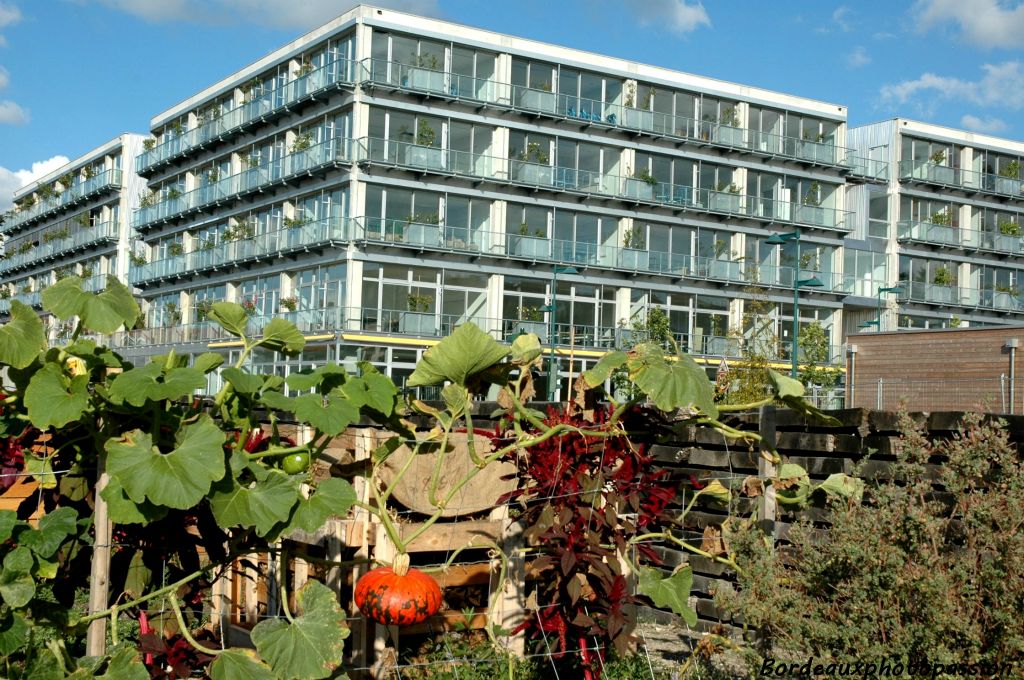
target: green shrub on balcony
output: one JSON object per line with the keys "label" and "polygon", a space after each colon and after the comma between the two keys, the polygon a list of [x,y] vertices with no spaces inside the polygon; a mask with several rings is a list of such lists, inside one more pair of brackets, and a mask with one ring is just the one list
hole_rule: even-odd
{"label": "green shrub on balcony", "polygon": [[96,172],[93,166],[86,166],[83,170],[83,175],[86,180],[92,179],[96,176]]}
{"label": "green shrub on balcony", "polygon": [[416,140],[416,144],[422,146],[433,147],[436,141],[436,132],[425,119],[420,118],[417,125]]}
{"label": "green shrub on balcony", "polygon": [[1020,226],[1016,221],[1005,219],[1000,219],[998,222],[998,227],[1000,234],[1008,236],[1021,236],[1021,231]]}
{"label": "green shrub on balcony", "polygon": [[307,150],[313,145],[313,136],[312,132],[305,132],[300,134],[297,134],[290,148],[290,153],[295,153]]}
{"label": "green shrub on balcony", "polygon": [[543,149],[539,143],[531,142],[527,144],[526,148],[518,153],[517,160],[543,165],[547,165],[550,160],[549,155]]}
{"label": "green shrub on balcony", "polygon": [[635,226],[625,231],[623,238],[623,247],[629,249],[643,250],[646,246],[642,227]]}
{"label": "green shrub on balcony", "polygon": [[173,257],[180,256],[184,254],[184,247],[182,243],[178,242],[172,242],[168,247],[168,254]]}
{"label": "green shrub on balcony", "polygon": [[417,294],[409,294],[407,297],[407,310],[413,312],[427,312],[430,308],[433,302],[433,298],[427,295]]}
{"label": "green shrub on balcony", "polygon": [[930,157],[930,162],[935,165],[944,165],[946,161],[946,151],[945,149],[934,152]]}
{"label": "green shrub on balcony", "polygon": [[144,255],[132,253],[129,256],[130,263],[134,266],[143,266],[147,264],[147,259]]}
{"label": "green shrub on balcony", "polygon": [[67,172],[60,177],[59,181],[66,190],[71,188],[74,182],[76,175],[72,172]]}
{"label": "green shrub on balcony", "polygon": [[84,279],[91,278],[94,274],[94,268],[90,265],[83,265],[81,269],[80,276]]}
{"label": "green shrub on balcony", "polygon": [[953,285],[954,281],[952,273],[947,267],[940,267],[935,270],[933,277],[933,284],[941,286],[949,286]]}
{"label": "green shrub on balcony", "polygon": [[283,220],[283,226],[289,229],[298,228],[308,223],[308,220],[304,218],[286,217]]}
{"label": "green shrub on balcony", "polygon": [[929,223],[940,226],[952,226],[952,213],[948,210],[945,209],[941,211],[933,213],[929,218]]}
{"label": "green shrub on balcony", "polygon": [[632,175],[633,178],[644,182],[652,186],[657,185],[659,180],[651,174],[647,169],[643,169],[636,172]]}
{"label": "green shrub on balcony", "polygon": [[26,254],[34,248],[36,244],[31,241],[23,241],[17,248],[17,254]]}
{"label": "green shrub on balcony", "polygon": [[298,298],[294,296],[286,297],[280,299],[280,305],[282,309],[288,312],[295,312],[298,306]]}
{"label": "green shrub on balcony", "polygon": [[820,207],[822,200],[822,189],[820,183],[814,180],[809,187],[803,199],[803,205],[811,207]]}
{"label": "green shrub on balcony", "polygon": [[155,148],[157,141],[155,138],[148,138],[143,141],[143,146],[144,150],[149,151]]}
{"label": "green shrub on balcony", "polygon": [[1016,159],[1007,164],[1000,170],[999,175],[1006,178],[1016,179],[1020,179],[1020,163]]}
{"label": "green shrub on balcony", "polygon": [[1019,295],[1019,291],[1017,287],[1012,285],[996,283],[994,287],[995,292],[1004,293],[1017,297]]}
{"label": "green shrub on balcony", "polygon": [[539,307],[533,306],[520,306],[518,312],[519,316],[519,320],[530,322],[539,322],[543,321],[543,312]]}

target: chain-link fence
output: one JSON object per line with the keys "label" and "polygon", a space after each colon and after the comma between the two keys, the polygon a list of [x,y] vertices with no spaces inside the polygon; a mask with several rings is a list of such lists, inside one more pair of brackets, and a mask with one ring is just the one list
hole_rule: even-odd
{"label": "chain-link fence", "polygon": [[910,380],[895,378],[882,378],[870,381],[862,380],[850,385],[848,399],[849,406],[892,411],[902,407],[912,411],[963,411],[980,410],[984,412],[1005,414],[1024,413],[1024,379],[1002,375],[989,378],[925,380]]}

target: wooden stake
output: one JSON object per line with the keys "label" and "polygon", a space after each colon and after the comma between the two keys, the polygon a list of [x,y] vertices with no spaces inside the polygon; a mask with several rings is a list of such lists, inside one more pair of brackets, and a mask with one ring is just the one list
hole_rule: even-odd
{"label": "wooden stake", "polygon": [[[109,580],[112,534],[112,524],[109,518],[108,506],[101,493],[109,483],[109,477],[105,470],[105,453],[101,451],[98,457],[98,475],[94,498],[94,544],[91,567],[89,599],[89,613],[92,614],[107,609],[109,600]],[[90,622],[87,634],[86,655],[96,657],[105,655],[106,630],[107,620],[105,616]]]}

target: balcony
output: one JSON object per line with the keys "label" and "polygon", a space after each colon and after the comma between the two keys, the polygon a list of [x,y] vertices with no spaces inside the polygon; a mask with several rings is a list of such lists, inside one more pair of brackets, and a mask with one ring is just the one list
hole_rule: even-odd
{"label": "balcony", "polygon": [[354,142],[360,163],[398,167],[421,173],[471,178],[556,192],[568,192],[586,196],[601,196],[634,204],[645,204],[703,213],[717,213],[746,217],[775,224],[784,223],[849,232],[852,213],[821,206],[815,206],[659,182],[650,183],[638,178],[535,163],[524,160],[506,158],[377,138],[364,138]]}
{"label": "balcony", "polygon": [[905,289],[899,299],[901,303],[910,302],[917,302],[973,308],[998,312],[1024,312],[1024,300],[1015,287],[977,288],[956,285],[944,286],[918,281],[913,282],[901,281],[898,285]]}
{"label": "balcony", "polygon": [[899,164],[899,181],[916,182],[951,188],[961,188],[963,183],[963,173],[961,169],[927,161],[902,160]]}
{"label": "balcony", "polygon": [[39,244],[26,252],[12,254],[0,261],[0,273],[22,269],[51,259],[62,258],[72,255],[77,251],[83,251],[95,245],[107,243],[116,243],[119,238],[119,224],[115,222],[108,222],[90,227],[75,226],[73,234],[66,238]]}
{"label": "balcony", "polygon": [[259,165],[172,198],[138,209],[132,217],[132,227],[143,229],[161,222],[165,222],[208,206],[235,199],[247,194],[263,190],[272,184],[282,182],[300,175],[351,163],[351,140],[336,138],[313,146],[308,149],[293,152],[279,159],[265,162]]}
{"label": "balcony", "polygon": [[58,212],[111,189],[120,188],[122,181],[122,172],[117,169],[109,169],[62,192],[49,200],[39,200],[31,209],[15,211],[0,228],[0,233],[9,233],[35,220]]}
{"label": "balcony", "polygon": [[902,243],[914,243],[1008,255],[1018,255],[1024,252],[1024,240],[1020,235],[1004,234],[997,229],[978,230],[924,222],[905,220],[897,223],[897,239]]}
{"label": "balcony", "polygon": [[729,125],[723,122],[696,119],[650,111],[518,85],[514,85],[385,60],[369,59],[361,63],[361,84],[475,104],[481,103],[534,115],[540,115],[587,125],[595,125],[702,145],[710,145],[830,167],[846,167],[850,150],[830,143],[783,136]]}
{"label": "balcony", "polygon": [[286,113],[291,106],[313,98],[336,87],[351,86],[354,81],[354,66],[349,60],[339,59],[287,83],[281,88],[264,94],[229,111],[224,112],[221,116],[143,151],[136,159],[136,170],[140,173],[148,172],[179,158],[208,143],[237,133],[259,122],[270,120]]}
{"label": "balcony", "polygon": [[143,265],[132,266],[129,278],[132,284],[143,286],[160,281],[173,280],[199,272],[223,269],[246,262],[253,262],[306,250],[312,247],[325,247],[341,244],[346,241],[347,219],[339,217],[332,217],[237,240],[225,242],[177,256],[154,261]]}
{"label": "balcony", "polygon": [[11,300],[16,300],[24,304],[34,308],[41,308],[41,292],[21,292],[5,299],[0,299],[0,314],[10,314]]}
{"label": "balcony", "polygon": [[889,178],[889,163],[886,161],[851,155],[848,158],[849,178],[882,183],[888,182]]}

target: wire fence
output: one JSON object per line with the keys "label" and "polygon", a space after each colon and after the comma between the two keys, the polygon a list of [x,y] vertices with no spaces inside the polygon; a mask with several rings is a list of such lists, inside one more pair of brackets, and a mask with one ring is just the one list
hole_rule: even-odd
{"label": "wire fence", "polygon": [[859,380],[849,386],[847,398],[849,406],[879,410],[894,411],[902,408],[911,411],[976,411],[1001,414],[1024,414],[1024,378],[1010,379],[1006,374],[987,378],[973,378],[930,380],[912,380],[896,378],[880,378],[873,380]]}

